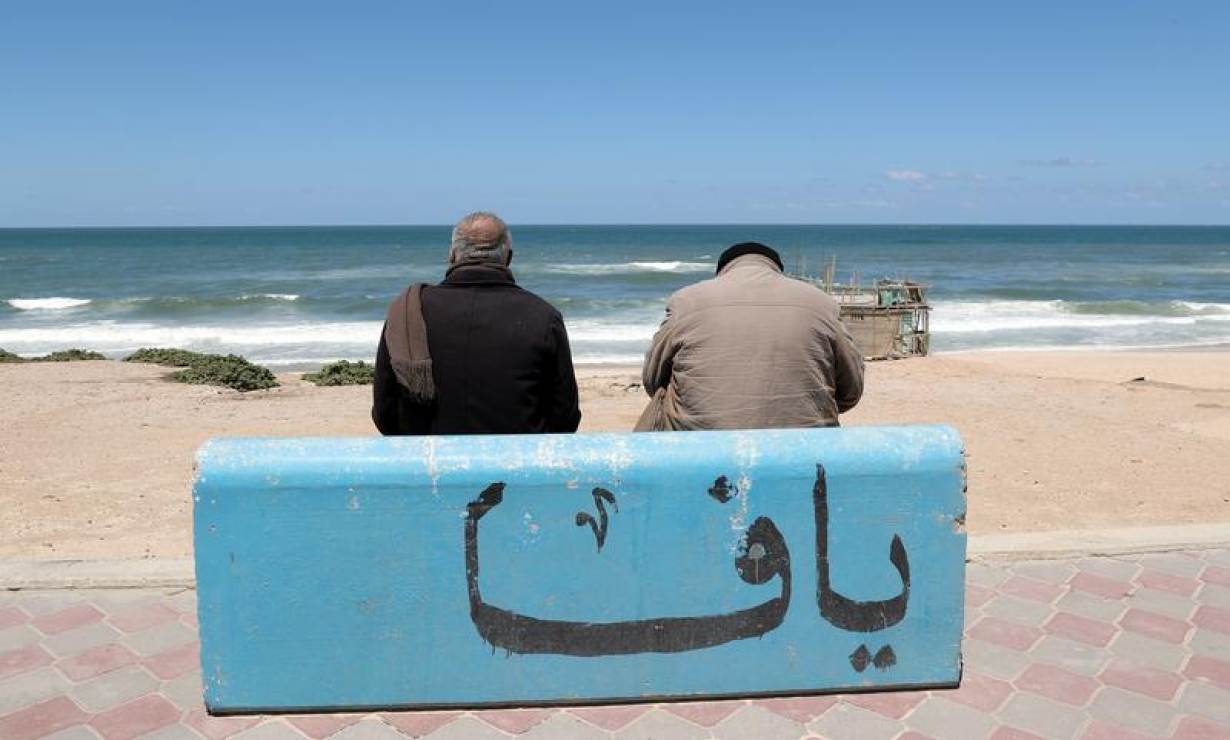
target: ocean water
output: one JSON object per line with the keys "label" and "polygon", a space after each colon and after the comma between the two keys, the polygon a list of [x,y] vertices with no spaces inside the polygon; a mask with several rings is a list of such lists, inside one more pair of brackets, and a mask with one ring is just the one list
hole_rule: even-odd
{"label": "ocean water", "polygon": [[[577,363],[639,363],[672,291],[712,275],[715,258],[731,243],[755,239],[777,247],[789,269],[816,274],[835,256],[840,280],[906,277],[931,284],[933,351],[940,352],[987,348],[1121,348],[1212,346],[1230,343],[1230,227],[906,226],[513,226],[517,281],[554,303],[566,318]],[[410,281],[438,281],[443,275],[449,228],[415,226],[132,229],[0,229],[0,347],[26,356],[76,346],[118,357],[144,346],[172,346],[212,352],[235,352],[271,366],[309,366],[336,359],[372,359],[388,301]]]}

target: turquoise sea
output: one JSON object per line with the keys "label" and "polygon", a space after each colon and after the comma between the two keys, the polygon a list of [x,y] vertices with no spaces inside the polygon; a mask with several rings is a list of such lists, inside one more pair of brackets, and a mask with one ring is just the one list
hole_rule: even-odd
{"label": "turquoise sea", "polygon": [[[1230,227],[974,226],[729,226],[513,226],[517,281],[556,304],[566,318],[577,363],[639,362],[672,290],[712,275],[715,258],[732,242],[758,240],[779,248],[789,269],[817,273],[836,256],[839,280],[907,277],[931,284],[933,349],[938,352],[985,348],[1120,348],[1230,345]],[[142,346],[176,346],[205,351],[236,352],[272,366],[309,366],[335,359],[372,359],[387,302],[410,281],[438,281],[443,273],[450,228],[443,226],[42,229],[0,229],[0,347],[26,356],[69,347],[93,349],[117,357]]]}

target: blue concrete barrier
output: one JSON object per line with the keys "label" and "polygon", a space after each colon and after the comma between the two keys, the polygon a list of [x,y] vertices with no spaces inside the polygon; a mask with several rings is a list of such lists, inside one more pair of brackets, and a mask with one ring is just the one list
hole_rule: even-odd
{"label": "blue concrete barrier", "polygon": [[575,702],[955,685],[960,678],[965,541],[964,460],[959,434],[947,426],[776,431],[407,438],[216,439],[200,449],[194,497],[196,562],[205,702],[212,712]]}

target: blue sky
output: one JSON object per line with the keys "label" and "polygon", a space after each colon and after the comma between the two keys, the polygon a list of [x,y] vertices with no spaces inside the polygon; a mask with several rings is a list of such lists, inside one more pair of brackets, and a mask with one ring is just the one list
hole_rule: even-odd
{"label": "blue sky", "polygon": [[1230,2],[1100,0],[1016,3],[694,3],[156,2],[10,1],[0,5],[0,226],[446,223],[475,208],[495,209],[515,223],[919,223],[1230,223]]}

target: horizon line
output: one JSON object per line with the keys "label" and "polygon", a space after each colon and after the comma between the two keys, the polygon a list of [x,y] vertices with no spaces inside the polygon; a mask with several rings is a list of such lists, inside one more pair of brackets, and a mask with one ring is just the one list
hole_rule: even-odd
{"label": "horizon line", "polygon": [[[509,222],[510,228],[565,227],[701,227],[709,228],[732,227],[985,227],[992,228],[1021,227],[1112,228],[1230,228],[1230,223],[1062,222],[803,222],[796,221],[764,222],[577,222]],[[11,226],[0,226],[0,231],[45,230],[123,230],[222,229],[369,228],[453,228],[453,223],[425,223],[319,223],[237,224],[116,225],[98,224]]]}

